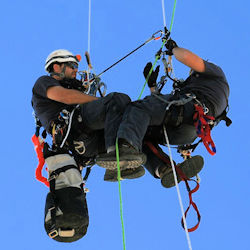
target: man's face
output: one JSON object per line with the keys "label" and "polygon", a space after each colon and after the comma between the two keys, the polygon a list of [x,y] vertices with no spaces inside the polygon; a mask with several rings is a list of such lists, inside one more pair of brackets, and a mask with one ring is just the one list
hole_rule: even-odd
{"label": "man's face", "polygon": [[78,69],[78,64],[73,62],[68,62],[64,64],[63,63],[62,67],[63,69],[63,64],[64,65],[66,66],[65,71],[65,77],[69,79],[73,79],[77,77],[76,76]]}

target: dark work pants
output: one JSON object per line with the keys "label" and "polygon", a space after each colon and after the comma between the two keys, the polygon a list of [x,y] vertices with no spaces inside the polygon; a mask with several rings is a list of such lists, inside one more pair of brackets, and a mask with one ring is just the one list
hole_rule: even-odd
{"label": "dark work pants", "polygon": [[[122,138],[126,140],[135,147],[140,151],[142,147],[142,142],[145,135],[148,127],[157,125],[160,126],[162,125],[166,114],[167,103],[163,102],[153,95],[145,97],[143,100],[136,101],[128,105],[125,111],[119,128],[117,134],[117,138]],[[193,124],[193,120],[194,108],[192,101],[184,105],[184,114],[183,121],[181,125],[177,127],[166,127],[170,143],[170,144],[175,145],[179,145],[192,143],[195,139],[197,137],[195,128]],[[168,100],[173,96],[169,94],[167,95],[162,95],[161,97]]]}
{"label": "dark work pants", "polygon": [[[145,97],[143,100],[136,101],[128,105],[125,112],[117,134],[118,138],[122,138],[126,140],[135,147],[139,150],[142,150],[142,142],[147,130],[148,126],[159,126],[159,132],[163,123],[166,113],[167,103],[163,102],[153,95]],[[194,108],[193,101],[192,101],[182,106],[184,107],[183,120],[182,124],[177,127],[170,126],[166,125],[166,130],[168,135],[169,141],[171,145],[176,145],[191,144],[197,137],[196,130],[193,124],[193,120]],[[164,163],[153,153],[145,148],[144,147],[143,151],[147,156],[147,161],[145,165],[147,169],[152,175],[156,177],[154,173],[157,168]],[[163,99],[169,100],[173,95],[162,95]],[[175,115],[174,111],[172,115]]]}
{"label": "dark work pants", "polygon": [[115,145],[117,135],[117,131],[121,122],[123,114],[127,106],[130,102],[130,98],[125,94],[113,92],[104,97],[97,100],[82,105],[81,110],[81,114],[83,121],[84,126],[85,126],[92,130],[100,130],[104,129],[104,134],[105,144],[106,148]]}

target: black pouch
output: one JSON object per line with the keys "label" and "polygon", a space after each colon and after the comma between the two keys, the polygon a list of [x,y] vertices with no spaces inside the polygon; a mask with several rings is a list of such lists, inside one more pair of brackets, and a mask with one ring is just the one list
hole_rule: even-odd
{"label": "black pouch", "polygon": [[46,199],[45,212],[45,216],[44,223],[45,229],[50,238],[60,242],[73,242],[78,240],[86,234],[89,222],[89,218],[86,197],[84,190],[74,187],[67,187],[51,192],[49,192]]}

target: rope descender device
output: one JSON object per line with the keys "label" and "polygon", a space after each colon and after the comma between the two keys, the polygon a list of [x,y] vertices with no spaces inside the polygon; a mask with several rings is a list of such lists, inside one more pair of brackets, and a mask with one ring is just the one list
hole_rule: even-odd
{"label": "rope descender device", "polygon": [[105,83],[101,82],[101,79],[94,73],[90,73],[90,70],[93,70],[93,67],[90,60],[90,56],[88,52],[86,50],[85,55],[88,66],[88,70],[86,71],[79,71],[78,73],[81,77],[81,81],[82,81],[84,88],[85,86],[87,90],[84,92],[89,95],[96,96],[97,92],[98,91],[101,97],[105,96],[107,90],[107,86]]}

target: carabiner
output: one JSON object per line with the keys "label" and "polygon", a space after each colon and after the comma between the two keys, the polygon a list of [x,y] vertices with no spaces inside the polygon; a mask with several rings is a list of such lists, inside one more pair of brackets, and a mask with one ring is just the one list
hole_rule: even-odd
{"label": "carabiner", "polygon": [[[158,40],[162,37],[162,33],[163,34],[165,33],[161,30],[158,31],[154,33],[153,34],[151,37],[151,39]],[[157,36],[156,38],[156,34],[157,34],[160,33],[160,36]]]}

